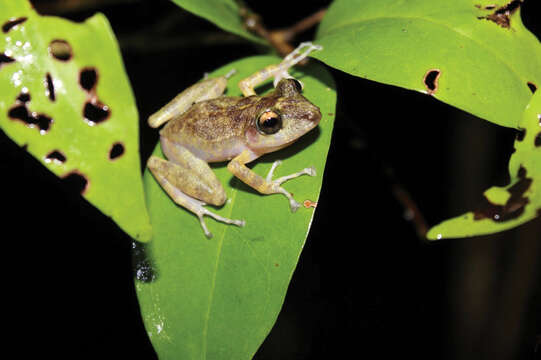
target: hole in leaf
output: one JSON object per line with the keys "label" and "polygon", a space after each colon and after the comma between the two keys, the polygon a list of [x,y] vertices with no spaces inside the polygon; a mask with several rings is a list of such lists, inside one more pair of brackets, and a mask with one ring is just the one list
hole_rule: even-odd
{"label": "hole in leaf", "polygon": [[524,138],[526,133],[526,129],[522,128],[518,128],[517,130],[516,139],[518,142],[523,141]]}
{"label": "hole in leaf", "polygon": [[58,40],[58,39],[52,41],[49,46],[49,51],[52,56],[57,59],[63,61],[67,61],[71,59],[72,55],[72,51],[71,47],[67,41],[63,40]]}
{"label": "hole in leaf", "polygon": [[85,103],[83,111],[83,115],[88,124],[92,126],[96,124],[105,121],[109,117],[110,113],[109,107],[96,100],[90,100]]}
{"label": "hole in leaf", "polygon": [[532,93],[535,93],[536,89],[537,91],[537,86],[533,83],[531,82],[527,82],[527,85]]}
{"label": "hole in leaf", "polygon": [[57,150],[52,150],[45,158],[45,162],[49,163],[52,162],[63,164],[67,160],[65,156],[59,151]]}
{"label": "hole in leaf", "polygon": [[30,101],[30,96],[27,92],[22,92],[16,99],[16,105],[9,109],[8,113],[8,117],[14,120],[19,120],[25,123],[28,127],[32,128],[37,127],[43,136],[49,130],[51,125],[53,122],[52,118],[44,114],[40,114],[35,112],[30,112],[26,106],[26,102]]}
{"label": "hole in leaf", "polygon": [[33,115],[36,120],[36,124],[39,128],[42,135],[46,133],[49,130],[52,123],[52,118],[49,117],[43,114],[37,114],[37,117]]}
{"label": "hole in leaf", "polygon": [[[478,19],[485,19],[491,21],[504,28],[510,28],[510,18],[513,14],[520,6],[523,0],[513,0],[501,7],[496,9],[492,14],[485,16],[478,17]],[[492,8],[488,8],[493,5],[489,5],[484,7],[485,10],[490,10],[495,8],[495,4]]]}
{"label": "hole in leaf", "polygon": [[13,119],[14,119],[22,120],[26,122],[28,121],[26,119],[30,116],[27,109],[25,105],[17,105],[19,106],[12,107],[8,112],[8,116]]}
{"label": "hole in leaf", "polygon": [[484,196],[481,209],[474,212],[474,220],[479,220],[487,218],[491,219],[496,222],[503,222],[517,218],[524,212],[524,207],[529,203],[529,199],[522,195],[528,190],[532,183],[532,179],[526,177],[527,173],[526,168],[520,166],[518,173],[519,180],[507,190],[511,195],[505,205],[497,205],[492,203]]}
{"label": "hole in leaf", "polygon": [[86,90],[87,92],[91,92],[94,88],[97,82],[97,72],[95,68],[84,68],[80,73],[80,77],[79,82],[82,88]]}
{"label": "hole in leaf", "polygon": [[537,147],[540,147],[541,145],[541,132],[539,133],[538,133],[534,141],[534,145]]}
{"label": "hole in leaf", "polygon": [[62,179],[66,187],[71,191],[79,193],[83,195],[86,191],[88,187],[88,182],[87,178],[83,175],[76,171],[73,171],[62,177]]}
{"label": "hole in leaf", "polygon": [[31,97],[29,93],[27,92],[21,92],[19,96],[16,99],[18,102],[25,103],[29,102],[31,99]]}
{"label": "hole in leaf", "polygon": [[8,56],[4,53],[0,53],[0,69],[2,68],[4,64],[8,64],[13,62],[16,60]]}
{"label": "hole in leaf", "polygon": [[438,80],[442,72],[438,69],[432,69],[427,72],[424,77],[423,81],[427,90],[427,93],[430,95],[434,94],[437,91],[438,87]]}
{"label": "hole in leaf", "polygon": [[16,26],[26,21],[28,19],[25,17],[19,17],[21,18],[17,18],[9,20],[3,24],[2,29],[3,32],[6,33]]}
{"label": "hole in leaf", "polygon": [[113,160],[123,155],[124,153],[124,146],[122,143],[118,142],[114,144],[113,145],[109,153],[109,159],[112,160]]}
{"label": "hole in leaf", "polygon": [[54,102],[55,100],[55,93],[53,81],[51,77],[50,73],[47,73],[45,79],[46,96],[48,96],[50,100]]}

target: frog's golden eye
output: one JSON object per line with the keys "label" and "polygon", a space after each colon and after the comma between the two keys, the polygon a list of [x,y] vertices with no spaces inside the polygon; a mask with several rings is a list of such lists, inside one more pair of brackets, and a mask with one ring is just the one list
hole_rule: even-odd
{"label": "frog's golden eye", "polygon": [[301,82],[293,78],[290,80],[293,80],[295,86],[298,91],[298,92],[302,92],[303,88],[303,86]]}
{"label": "frog's golden eye", "polygon": [[272,110],[267,110],[260,115],[256,122],[256,126],[258,131],[263,134],[270,135],[268,134],[273,134],[279,131],[282,127],[282,119],[279,113]]}

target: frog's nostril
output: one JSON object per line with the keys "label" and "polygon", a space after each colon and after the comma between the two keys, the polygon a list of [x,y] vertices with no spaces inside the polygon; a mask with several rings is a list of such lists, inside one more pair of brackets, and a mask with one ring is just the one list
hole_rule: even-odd
{"label": "frog's nostril", "polygon": [[322,116],[320,110],[318,109],[314,110],[316,111],[311,112],[310,120],[313,122],[317,123],[316,124],[320,121]]}

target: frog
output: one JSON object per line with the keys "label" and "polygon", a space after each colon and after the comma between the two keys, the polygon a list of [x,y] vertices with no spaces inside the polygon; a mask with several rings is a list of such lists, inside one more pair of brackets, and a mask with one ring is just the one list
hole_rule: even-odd
{"label": "frog", "polygon": [[[149,127],[157,128],[165,124],[159,133],[161,149],[166,159],[152,155],[147,162],[147,167],[162,188],[175,203],[196,215],[207,239],[213,237],[204,220],[204,215],[223,223],[242,227],[246,224],[245,220],[230,219],[221,216],[205,207],[209,204],[218,207],[223,206],[227,199],[226,192],[209,165],[211,163],[227,161],[227,169],[237,178],[261,194],[282,194],[288,199],[291,212],[296,212],[300,205],[281,184],[303,175],[316,176],[316,170],[311,166],[294,173],[273,180],[273,172],[282,163],[280,159],[273,163],[266,177],[262,177],[245,165],[264,155],[288,147],[318,125],[322,116],[319,108],[302,95],[303,84],[289,74],[288,70],[308,56],[312,51],[321,50],[321,46],[306,42],[301,44],[278,64],[270,65],[242,80],[238,84],[243,96],[226,96],[227,81],[236,70],[215,78],[206,78],[184,90],[166,105],[148,118]],[[269,94],[257,95],[254,88],[272,77],[274,88]]]}

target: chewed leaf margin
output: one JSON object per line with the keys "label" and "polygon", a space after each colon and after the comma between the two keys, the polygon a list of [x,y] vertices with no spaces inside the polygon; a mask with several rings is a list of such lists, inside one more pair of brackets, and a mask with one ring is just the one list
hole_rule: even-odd
{"label": "chewed leaf margin", "polygon": [[537,91],[532,97],[519,124],[520,131],[515,141],[515,150],[510,159],[509,168],[511,179],[510,184],[504,187],[493,187],[484,192],[482,203],[476,210],[446,221],[431,228],[427,234],[427,239],[436,240],[444,238],[453,238],[466,237],[489,234],[513,228],[531,220],[541,215],[541,92]]}

